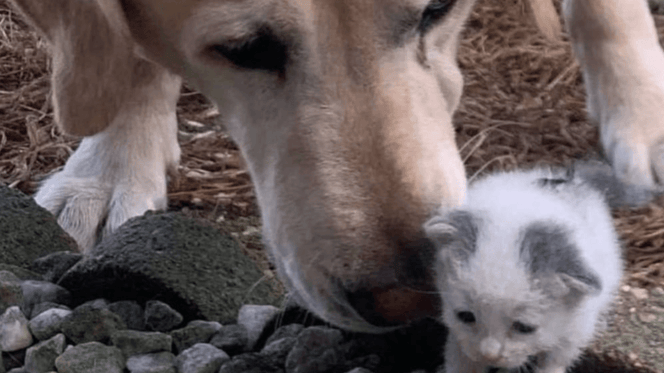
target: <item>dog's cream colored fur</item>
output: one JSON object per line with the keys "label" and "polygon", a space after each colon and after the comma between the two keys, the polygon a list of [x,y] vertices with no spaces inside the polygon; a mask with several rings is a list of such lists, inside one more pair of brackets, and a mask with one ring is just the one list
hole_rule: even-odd
{"label": "dog's cream colored fur", "polygon": [[[13,0],[53,45],[55,118],[64,130],[87,137],[62,171],[47,180],[36,196],[39,203],[58,215],[60,224],[76,238],[84,251],[90,249],[99,238],[129,218],[150,209],[165,207],[165,173],[180,157],[175,135],[175,104],[181,75],[217,103],[229,132],[246,158],[256,189],[264,225],[264,238],[281,276],[299,302],[328,321],[352,330],[373,331],[382,329],[351,305],[347,295],[363,291],[374,316],[391,323],[400,323],[435,312],[436,298],[399,284],[396,261],[402,250],[423,237],[421,225],[438,206],[455,206],[463,201],[467,179],[455,143],[451,119],[462,92],[462,77],[456,62],[457,39],[475,0],[458,0],[449,13],[423,36],[417,30],[418,19],[430,1],[424,0],[141,0]],[[662,56],[649,22],[618,23],[609,28],[625,37],[606,39],[601,17],[633,13],[648,18],[646,6],[632,8],[629,0],[582,0],[566,0],[566,16],[586,77],[607,76],[604,85],[589,89],[591,110],[600,121],[610,154],[627,176],[640,183],[656,180],[662,161],[656,146],[664,134],[662,125],[634,121],[640,109],[656,117],[658,105],[648,106],[631,101],[620,110],[602,111],[616,97],[646,96],[650,101],[662,94],[656,69],[663,63],[631,57],[615,69],[613,59],[623,51],[647,48],[641,55]],[[282,74],[239,67],[212,52],[214,43],[225,46],[254,35],[261,28],[269,28],[287,48],[287,66]],[[554,35],[557,21],[548,0],[531,0],[537,20]],[[643,93],[630,76],[635,69],[651,89]],[[634,158],[623,167],[624,152],[641,153],[646,149],[646,157]],[[599,55],[585,52],[606,45]]]}

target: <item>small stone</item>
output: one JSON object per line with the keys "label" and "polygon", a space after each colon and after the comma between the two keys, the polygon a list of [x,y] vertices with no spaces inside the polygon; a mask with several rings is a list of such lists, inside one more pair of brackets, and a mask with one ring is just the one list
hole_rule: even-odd
{"label": "small stone", "polygon": [[304,326],[302,324],[298,324],[294,323],[280,327],[267,339],[265,345],[269,344],[274,341],[287,337],[297,337],[302,330],[304,330]]}
{"label": "small stone", "polygon": [[127,361],[127,369],[132,373],[177,373],[175,367],[175,356],[169,352],[161,352],[149,354],[137,355],[130,357]]}
{"label": "small stone", "polygon": [[276,365],[267,357],[257,353],[248,353],[240,355],[234,357],[229,361],[223,364],[218,373],[284,373],[283,365],[280,366]]}
{"label": "small stone", "polygon": [[636,308],[635,307],[631,307],[629,310],[630,313],[634,313],[636,312]]}
{"label": "small stone", "polygon": [[136,355],[141,355],[158,352],[166,351],[170,352],[172,344],[172,337],[167,334],[159,332],[145,332],[130,330],[117,330],[112,333],[110,338],[112,345],[120,349],[123,353],[125,357],[130,357]]}
{"label": "small stone", "polygon": [[198,343],[208,343],[214,334],[221,330],[222,328],[221,324],[217,322],[213,322],[197,320],[189,323],[186,327],[172,331],[170,334],[172,337],[176,353],[179,353],[192,346]]}
{"label": "small stone", "polygon": [[82,309],[86,308],[93,309],[109,309],[110,304],[109,301],[103,298],[99,298],[97,299],[91,300],[84,303],[78,306],[78,308]]}
{"label": "small stone", "polygon": [[268,344],[261,350],[260,354],[269,358],[273,361],[275,365],[283,366],[285,362],[288,355],[294,346],[296,342],[296,337],[284,337]]}
{"label": "small stone", "polygon": [[31,332],[35,338],[42,341],[49,339],[62,331],[62,326],[64,321],[73,311],[55,308],[53,308],[41,313],[29,321],[28,325]]}
{"label": "small stone", "polygon": [[231,325],[223,326],[220,331],[215,334],[211,339],[209,343],[218,348],[231,355],[235,355],[244,352],[248,349],[248,337],[246,328],[241,325],[233,324]]}
{"label": "small stone", "polygon": [[338,346],[343,340],[343,335],[339,330],[323,327],[309,327],[302,331],[297,338],[297,342],[288,355],[285,366],[288,373],[299,373],[319,371],[326,371],[336,366],[341,362],[342,356],[337,350]]}
{"label": "small stone", "polygon": [[367,369],[361,367],[357,367],[347,372],[348,373],[373,373],[373,372]]}
{"label": "small stone", "polygon": [[279,309],[273,306],[267,305],[245,305],[240,308],[238,319],[238,324],[243,326],[246,328],[248,337],[248,346],[250,350],[253,349],[261,334],[266,326],[279,311]]}
{"label": "small stone", "polygon": [[106,308],[100,308],[101,302],[95,303],[87,303],[75,308],[65,319],[62,324],[62,332],[70,339],[77,344],[96,341],[104,343],[109,340],[110,336],[114,331],[126,329],[126,326],[120,317]]}
{"label": "small stone", "polygon": [[632,288],[628,285],[624,285],[620,287],[621,291],[625,292],[629,292],[631,289]]}
{"label": "small stone", "polygon": [[55,370],[55,359],[64,352],[66,344],[64,334],[58,334],[50,339],[49,339],[39,343],[27,349],[25,360],[25,370],[31,373],[38,373],[47,372]]}
{"label": "small stone", "polygon": [[628,358],[632,361],[636,361],[638,359],[638,355],[634,352],[630,352],[628,355]]}
{"label": "small stone", "polygon": [[60,309],[72,311],[71,310],[68,306],[63,305],[52,302],[42,302],[33,306],[32,311],[29,318],[32,319],[41,314],[41,313],[51,309]]}
{"label": "small stone", "polygon": [[0,317],[0,350],[8,352],[16,351],[32,345],[33,339],[28,327],[28,321],[18,306],[10,306]]}
{"label": "small stone", "polygon": [[179,372],[188,373],[216,373],[224,362],[228,361],[230,358],[226,353],[209,344],[203,343],[199,343],[183,351],[176,359],[175,364]]}
{"label": "small stone", "polygon": [[648,292],[646,289],[640,288],[632,288],[631,291],[635,298],[639,300],[643,300],[648,299]]}
{"label": "small stone", "polygon": [[20,306],[23,302],[23,294],[19,278],[11,272],[7,271],[0,271],[0,314],[5,312],[8,307],[15,306]]}
{"label": "small stone", "polygon": [[108,309],[120,316],[125,323],[128,329],[141,331],[145,330],[144,310],[136,301],[119,301],[109,304]]}
{"label": "small stone", "polygon": [[55,365],[59,373],[122,373],[125,366],[125,361],[121,351],[115,347],[106,346],[98,342],[89,342],[74,346],[66,349],[64,353],[55,359]]}
{"label": "small stone", "polygon": [[657,316],[653,314],[649,313],[640,313],[638,316],[641,321],[645,323],[648,323],[653,322],[657,320]]}
{"label": "small stone", "polygon": [[145,313],[145,326],[150,330],[163,332],[171,330],[183,321],[183,316],[172,308],[167,304],[160,301],[153,301],[155,300],[146,302]]}
{"label": "small stone", "polygon": [[49,282],[41,281],[28,280],[22,282],[21,286],[23,293],[23,303],[21,308],[26,315],[30,315],[32,312],[32,308],[37,304],[44,302],[51,302],[65,305],[69,305],[71,300],[71,296],[68,290],[55,284]]}
{"label": "small stone", "polygon": [[31,264],[31,270],[43,275],[45,281],[56,283],[62,276],[65,272],[83,258],[83,254],[79,253],[74,253],[70,251],[61,251],[59,252],[52,253],[37,259]]}

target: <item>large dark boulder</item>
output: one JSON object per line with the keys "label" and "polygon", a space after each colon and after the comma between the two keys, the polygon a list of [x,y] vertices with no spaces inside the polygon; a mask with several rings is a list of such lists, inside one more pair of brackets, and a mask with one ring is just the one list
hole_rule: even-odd
{"label": "large dark boulder", "polygon": [[58,225],[55,217],[49,212],[41,207],[30,197],[15,189],[0,185],[0,263],[16,266],[21,268],[28,269],[34,260],[49,254],[60,251],[78,251],[77,245],[74,240]]}
{"label": "large dark boulder", "polygon": [[275,282],[261,281],[262,273],[253,261],[246,256],[232,237],[224,235],[206,221],[190,219],[175,213],[148,213],[144,216],[131,219],[110,236],[105,239],[60,279],[59,284],[70,290],[76,303],[101,297],[111,300],[133,299],[142,303],[148,300],[160,300],[170,305],[182,314],[186,320],[203,319],[225,323],[235,322],[240,306],[247,303],[264,304],[278,304],[281,297]]}

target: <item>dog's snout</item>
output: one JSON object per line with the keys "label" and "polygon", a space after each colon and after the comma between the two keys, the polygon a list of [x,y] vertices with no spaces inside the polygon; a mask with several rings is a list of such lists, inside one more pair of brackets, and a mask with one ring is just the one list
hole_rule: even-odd
{"label": "dog's snout", "polygon": [[440,309],[440,299],[435,293],[416,291],[411,289],[400,287],[396,285],[390,287],[367,289],[346,292],[346,297],[349,303],[361,317],[371,324],[380,327],[388,327],[401,325],[430,316],[436,316]]}

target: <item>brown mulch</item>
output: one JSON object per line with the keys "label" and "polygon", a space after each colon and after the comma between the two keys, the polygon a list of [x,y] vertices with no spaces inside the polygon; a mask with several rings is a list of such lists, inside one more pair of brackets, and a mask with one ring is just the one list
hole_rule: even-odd
{"label": "brown mulch", "polygon": [[[459,59],[465,78],[464,95],[456,116],[458,142],[471,177],[480,172],[546,163],[562,164],[598,151],[597,129],[586,120],[585,96],[579,70],[566,42],[552,43],[538,33],[521,0],[481,0],[470,19],[460,47]],[[40,179],[59,169],[77,146],[79,139],[61,134],[53,122],[52,108],[48,100],[49,78],[48,48],[8,5],[5,0],[0,0],[0,182],[30,193],[34,192]],[[178,109],[183,162],[168,188],[172,209],[189,206],[205,209],[230,209],[241,215],[255,214],[253,189],[236,147],[215,122],[215,109],[199,94],[184,88]],[[630,281],[640,286],[663,285],[664,277],[664,203],[658,201],[636,211],[619,211],[615,213],[617,226],[625,241]],[[660,27],[660,35],[664,35],[664,27]]]}

